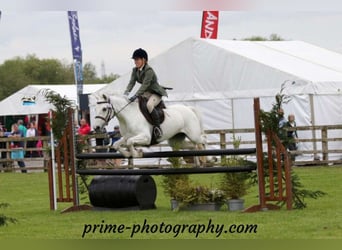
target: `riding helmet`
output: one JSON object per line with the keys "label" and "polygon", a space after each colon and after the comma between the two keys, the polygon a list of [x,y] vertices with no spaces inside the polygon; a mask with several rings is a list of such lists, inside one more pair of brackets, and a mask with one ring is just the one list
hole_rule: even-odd
{"label": "riding helmet", "polygon": [[133,52],[132,59],[139,58],[145,58],[147,62],[148,60],[148,55],[146,51],[144,49],[140,48],[138,49],[137,49]]}

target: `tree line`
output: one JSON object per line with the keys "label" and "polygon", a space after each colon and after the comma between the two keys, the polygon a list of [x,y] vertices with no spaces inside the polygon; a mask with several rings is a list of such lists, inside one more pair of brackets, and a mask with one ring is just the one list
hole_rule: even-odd
{"label": "tree line", "polygon": [[[0,64],[0,101],[26,86],[34,84],[38,85],[51,84],[74,84],[75,82],[73,64],[57,59],[39,59],[35,54],[30,54],[25,57],[16,57],[7,60],[2,64]],[[96,71],[96,67],[92,63],[88,62],[83,65],[83,72],[84,84],[90,83],[94,84],[99,83],[109,83],[120,76],[112,73],[98,78]]]}

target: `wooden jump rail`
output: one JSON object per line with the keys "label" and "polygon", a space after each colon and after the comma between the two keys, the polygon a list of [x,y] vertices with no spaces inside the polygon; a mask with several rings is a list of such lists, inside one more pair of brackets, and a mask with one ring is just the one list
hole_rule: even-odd
{"label": "wooden jump rail", "polygon": [[[182,157],[188,156],[227,155],[256,154],[257,158],[257,167],[249,166],[197,168],[137,169],[118,169],[110,170],[88,169],[80,169],[76,170],[75,160],[94,159],[111,159],[124,158],[123,155],[116,153],[85,153],[75,154],[75,137],[73,127],[73,115],[70,110],[69,115],[68,129],[67,128],[56,152],[58,167],[57,169],[59,193],[58,202],[68,202],[72,201],[74,205],[69,211],[73,211],[82,209],[78,201],[77,183],[75,177],[76,173],[82,175],[145,175],[188,174],[221,173],[226,172],[243,172],[257,170],[259,191],[259,204],[244,210],[250,212],[272,209],[279,209],[279,207],[269,202],[274,202],[285,201],[287,209],[292,209],[291,165],[291,161],[289,155],[277,136],[270,132],[266,134],[268,145],[268,169],[264,168],[264,162],[262,144],[262,137],[260,121],[260,105],[259,98],[254,98],[254,105],[255,131],[256,148],[234,149],[201,150],[195,151],[179,151],[143,152],[143,158]],[[52,169],[50,163],[49,170],[50,203],[51,210],[54,201],[52,182]],[[66,197],[64,197],[63,187],[65,187]],[[64,170],[65,177],[61,178]],[[64,178],[66,183],[62,184]],[[268,186],[265,185],[268,179]]]}

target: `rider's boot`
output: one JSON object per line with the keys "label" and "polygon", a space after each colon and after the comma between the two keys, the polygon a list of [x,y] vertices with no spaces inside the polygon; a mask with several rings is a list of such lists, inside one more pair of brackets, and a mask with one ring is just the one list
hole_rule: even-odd
{"label": "rider's boot", "polygon": [[153,132],[155,136],[157,139],[161,137],[163,135],[162,131],[160,127],[160,118],[159,113],[155,110],[157,109],[153,109],[153,112],[152,110],[151,115],[153,122],[154,127],[153,128]]}

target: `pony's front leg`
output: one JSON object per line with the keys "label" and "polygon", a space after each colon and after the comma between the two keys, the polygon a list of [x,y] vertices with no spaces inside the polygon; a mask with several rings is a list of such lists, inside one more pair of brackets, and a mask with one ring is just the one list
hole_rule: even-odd
{"label": "pony's front leg", "polygon": [[129,158],[131,156],[131,152],[126,149],[121,145],[126,145],[127,139],[125,137],[121,137],[119,140],[114,143],[113,148],[121,153],[121,154],[127,158]]}
{"label": "pony's front leg", "polygon": [[141,158],[143,155],[143,151],[141,150],[137,150],[133,147],[136,145],[149,145],[150,143],[151,138],[145,134],[139,134],[135,136],[128,139],[127,141],[127,145],[132,155],[132,157],[137,158]]}
{"label": "pony's front leg", "polygon": [[120,150],[120,147],[124,144],[126,143],[127,139],[125,137],[121,137],[120,139],[116,141],[113,145],[113,148],[116,150]]}

